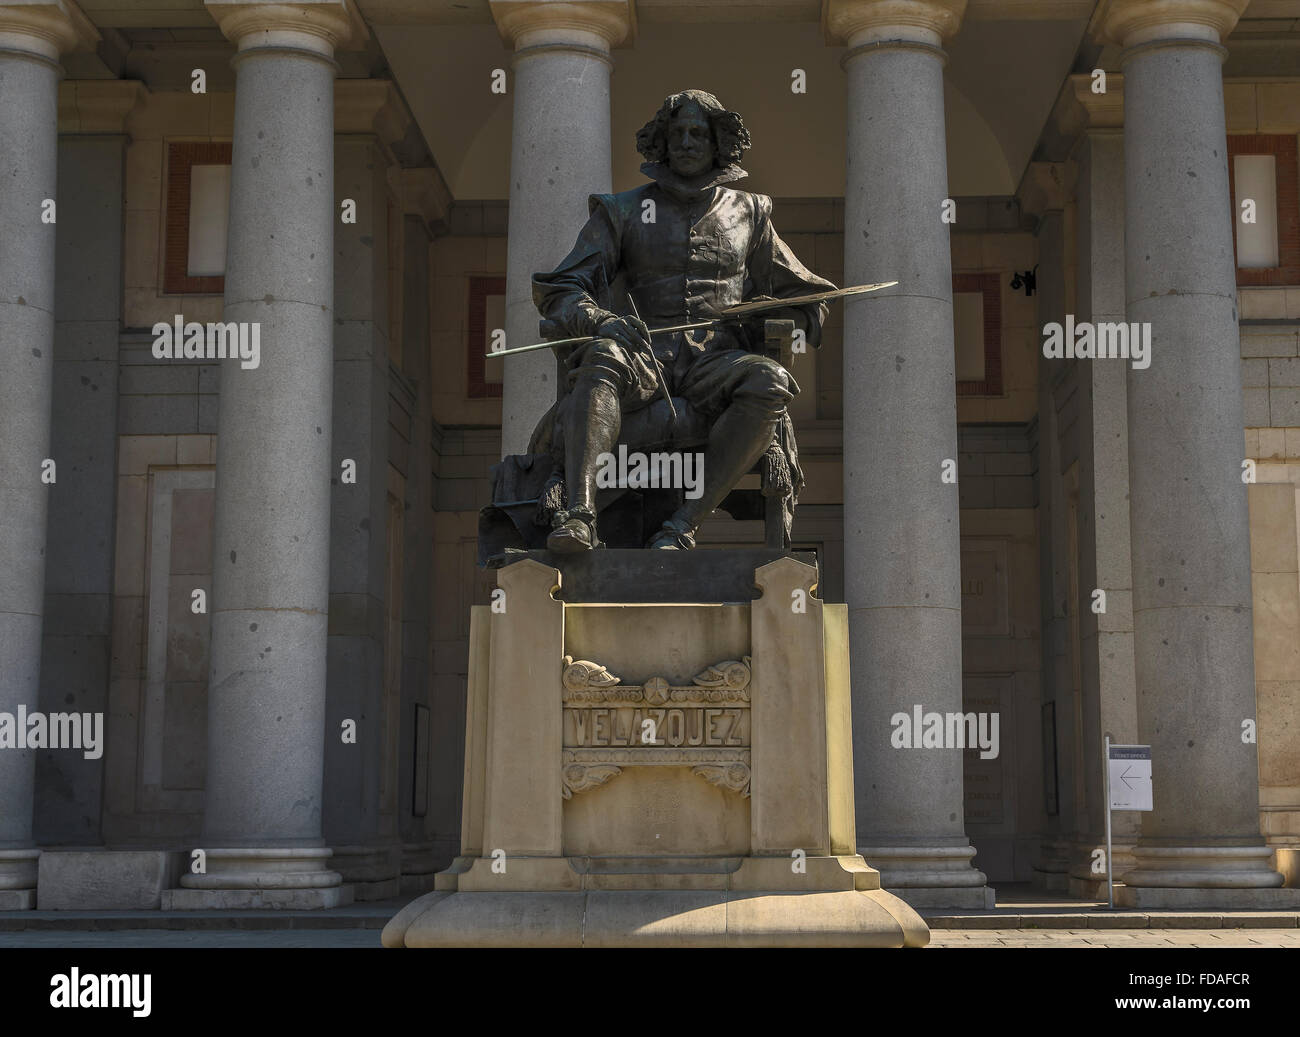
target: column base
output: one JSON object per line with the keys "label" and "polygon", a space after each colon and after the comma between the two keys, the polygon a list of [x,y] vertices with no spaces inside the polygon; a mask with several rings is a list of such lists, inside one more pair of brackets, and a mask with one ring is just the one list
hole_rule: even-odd
{"label": "column base", "polygon": [[1058,892],[1066,890],[1069,884],[1069,854],[1068,843],[1058,839],[1044,839],[1040,845],[1038,859],[1034,864],[1031,883],[1035,888]]}
{"label": "column base", "polygon": [[390,899],[399,895],[401,891],[400,858],[400,847],[398,843],[382,845],[333,846],[332,866],[340,875],[343,882],[352,885],[355,901],[370,901]]}
{"label": "column base", "polygon": [[0,890],[0,912],[34,910],[36,905],[36,892],[33,888],[28,890]]}
{"label": "column base", "polygon": [[1152,846],[1139,843],[1133,850],[1135,868],[1121,873],[1116,871],[1115,878],[1127,886],[1145,888],[1256,890],[1277,888],[1283,885],[1283,876],[1269,866],[1274,850],[1263,844],[1240,846]]}
{"label": "column base", "polygon": [[937,909],[980,910],[993,910],[996,906],[996,892],[991,886],[973,887],[897,887],[887,890],[917,910],[931,911]]}
{"label": "column base", "polygon": [[208,889],[179,889],[163,891],[161,899],[161,910],[166,911],[290,910],[316,910],[345,906],[355,902],[352,888],[349,884],[320,889],[268,889],[264,890]]}
{"label": "column base", "polygon": [[859,853],[869,865],[879,871],[881,886],[914,907],[928,910],[940,908],[975,910],[993,909],[995,905],[995,891],[988,887],[986,875],[971,866],[971,859],[977,854],[974,846],[923,846],[859,847]]}
{"label": "column base", "polygon": [[400,892],[404,895],[422,894],[435,888],[435,876],[438,871],[447,866],[454,857],[454,853],[448,853],[432,842],[404,843],[401,849],[401,865]]}
{"label": "column base", "polygon": [[1070,876],[1066,890],[1070,898],[1084,900],[1104,901],[1108,899],[1107,894],[1105,876],[1084,878]]}
{"label": "column base", "polygon": [[1115,902],[1117,907],[1140,909],[1169,910],[1190,910],[1213,909],[1236,910],[1277,910],[1300,909],[1300,889],[1268,888],[1235,888],[1139,887],[1125,885],[1116,887]]}
{"label": "column base", "polygon": [[42,851],[32,848],[0,850],[0,910],[29,910],[35,908],[39,858]]}
{"label": "column base", "polygon": [[353,902],[353,889],[343,885],[342,875],[325,867],[333,851],[325,847],[289,847],[281,848],[205,849],[205,871],[182,875],[179,889],[163,891],[162,910],[241,910],[246,909],[307,910],[334,907]]}
{"label": "column base", "polygon": [[[1069,873],[1068,892],[1071,897],[1088,900],[1104,901],[1108,899],[1105,869],[1100,874],[1093,871],[1093,848],[1104,848],[1104,837],[1097,840],[1085,840],[1075,845],[1073,864]],[[1117,884],[1121,882],[1121,876],[1132,871],[1138,865],[1133,853],[1134,845],[1130,837],[1124,843],[1114,842],[1112,846],[1114,879]]]}

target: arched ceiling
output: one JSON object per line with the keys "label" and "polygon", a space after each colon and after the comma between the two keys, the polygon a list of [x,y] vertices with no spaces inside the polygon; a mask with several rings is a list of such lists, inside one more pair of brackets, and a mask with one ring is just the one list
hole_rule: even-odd
{"label": "arched ceiling", "polygon": [[[642,182],[633,136],[667,94],[693,86],[710,91],[743,115],[755,141],[746,163],[750,189],[782,197],[841,197],[844,180],[845,75],[839,64],[844,48],[827,46],[818,21],[699,23],[669,22],[643,18],[634,46],[615,50],[611,94],[614,190],[624,189]],[[1043,21],[969,20],[947,48],[951,58],[944,76],[951,194],[957,196],[1013,194],[1085,31],[1086,19],[1059,19]],[[510,150],[511,99],[488,89],[493,68],[509,68],[510,55],[492,24],[371,25],[455,199],[506,199]],[[793,69],[807,72],[807,93],[795,94],[790,88]]]}

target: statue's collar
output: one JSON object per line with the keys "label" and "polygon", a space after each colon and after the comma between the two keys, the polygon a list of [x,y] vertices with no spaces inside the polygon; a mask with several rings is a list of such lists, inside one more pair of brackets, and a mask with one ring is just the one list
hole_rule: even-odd
{"label": "statue's collar", "polygon": [[689,182],[675,174],[665,162],[648,162],[641,165],[641,172],[653,180],[670,195],[684,202],[694,201],[701,195],[720,185],[747,177],[747,172],[738,166],[719,167],[714,169],[712,176],[701,182]]}

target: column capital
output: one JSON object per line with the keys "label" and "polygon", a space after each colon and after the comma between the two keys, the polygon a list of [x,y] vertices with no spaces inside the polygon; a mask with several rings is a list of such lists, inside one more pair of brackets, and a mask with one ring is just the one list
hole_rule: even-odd
{"label": "column capital", "polygon": [[1127,47],[1167,38],[1200,38],[1217,44],[1231,32],[1250,0],[1103,0],[1103,9],[1094,24],[1100,27],[1099,37],[1104,41]]}
{"label": "column capital", "polygon": [[1020,200],[1022,212],[1038,217],[1051,210],[1063,210],[1068,197],[1064,162],[1031,162],[1027,168],[1017,193]]}
{"label": "column capital", "polygon": [[312,50],[327,56],[346,45],[360,46],[370,35],[353,0],[295,0],[291,3],[256,0],[203,0],[204,5],[225,36],[241,51],[257,47],[282,47]]}
{"label": "column capital", "polygon": [[452,200],[452,196],[439,170],[433,166],[402,168],[396,171],[396,185],[401,201],[403,214],[418,216],[431,232],[445,223]]}
{"label": "column capital", "polygon": [[1093,86],[1094,80],[1091,74],[1076,74],[1068,77],[1066,88],[1071,105],[1076,110],[1080,130],[1097,129],[1117,129],[1123,127],[1124,101],[1124,74],[1117,72],[1107,72],[1105,78],[1105,91],[1101,93],[1094,92]]}
{"label": "column capital", "polygon": [[590,47],[607,52],[611,48],[631,39],[635,33],[635,11],[630,0],[489,0],[491,12],[504,42],[517,50],[537,46],[575,45]]}
{"label": "column capital", "polygon": [[55,61],[60,54],[76,50],[93,50],[100,39],[100,34],[73,0],[0,0],[0,49],[29,51]]}
{"label": "column capital", "polygon": [[822,23],[829,44],[856,46],[881,40],[905,39],[938,46],[958,31],[967,6],[967,0],[823,0]]}
{"label": "column capital", "polygon": [[383,79],[336,79],[334,92],[335,134],[375,134],[385,146],[390,147],[405,136],[412,121],[412,117],[392,81]]}
{"label": "column capital", "polygon": [[58,108],[58,128],[60,133],[79,133],[120,134],[125,132],[126,121],[132,111],[148,97],[149,91],[143,82],[132,80],[100,80],[66,81],[59,83]]}

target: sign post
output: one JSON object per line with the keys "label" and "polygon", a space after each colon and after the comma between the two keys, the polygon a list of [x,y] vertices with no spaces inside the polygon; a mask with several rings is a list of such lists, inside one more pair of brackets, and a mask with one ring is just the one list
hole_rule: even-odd
{"label": "sign post", "polygon": [[1108,907],[1113,910],[1113,879],[1111,811],[1116,810],[1153,811],[1151,747],[1146,745],[1112,745],[1108,734],[1104,737],[1105,765],[1105,791],[1107,806],[1105,818]]}

